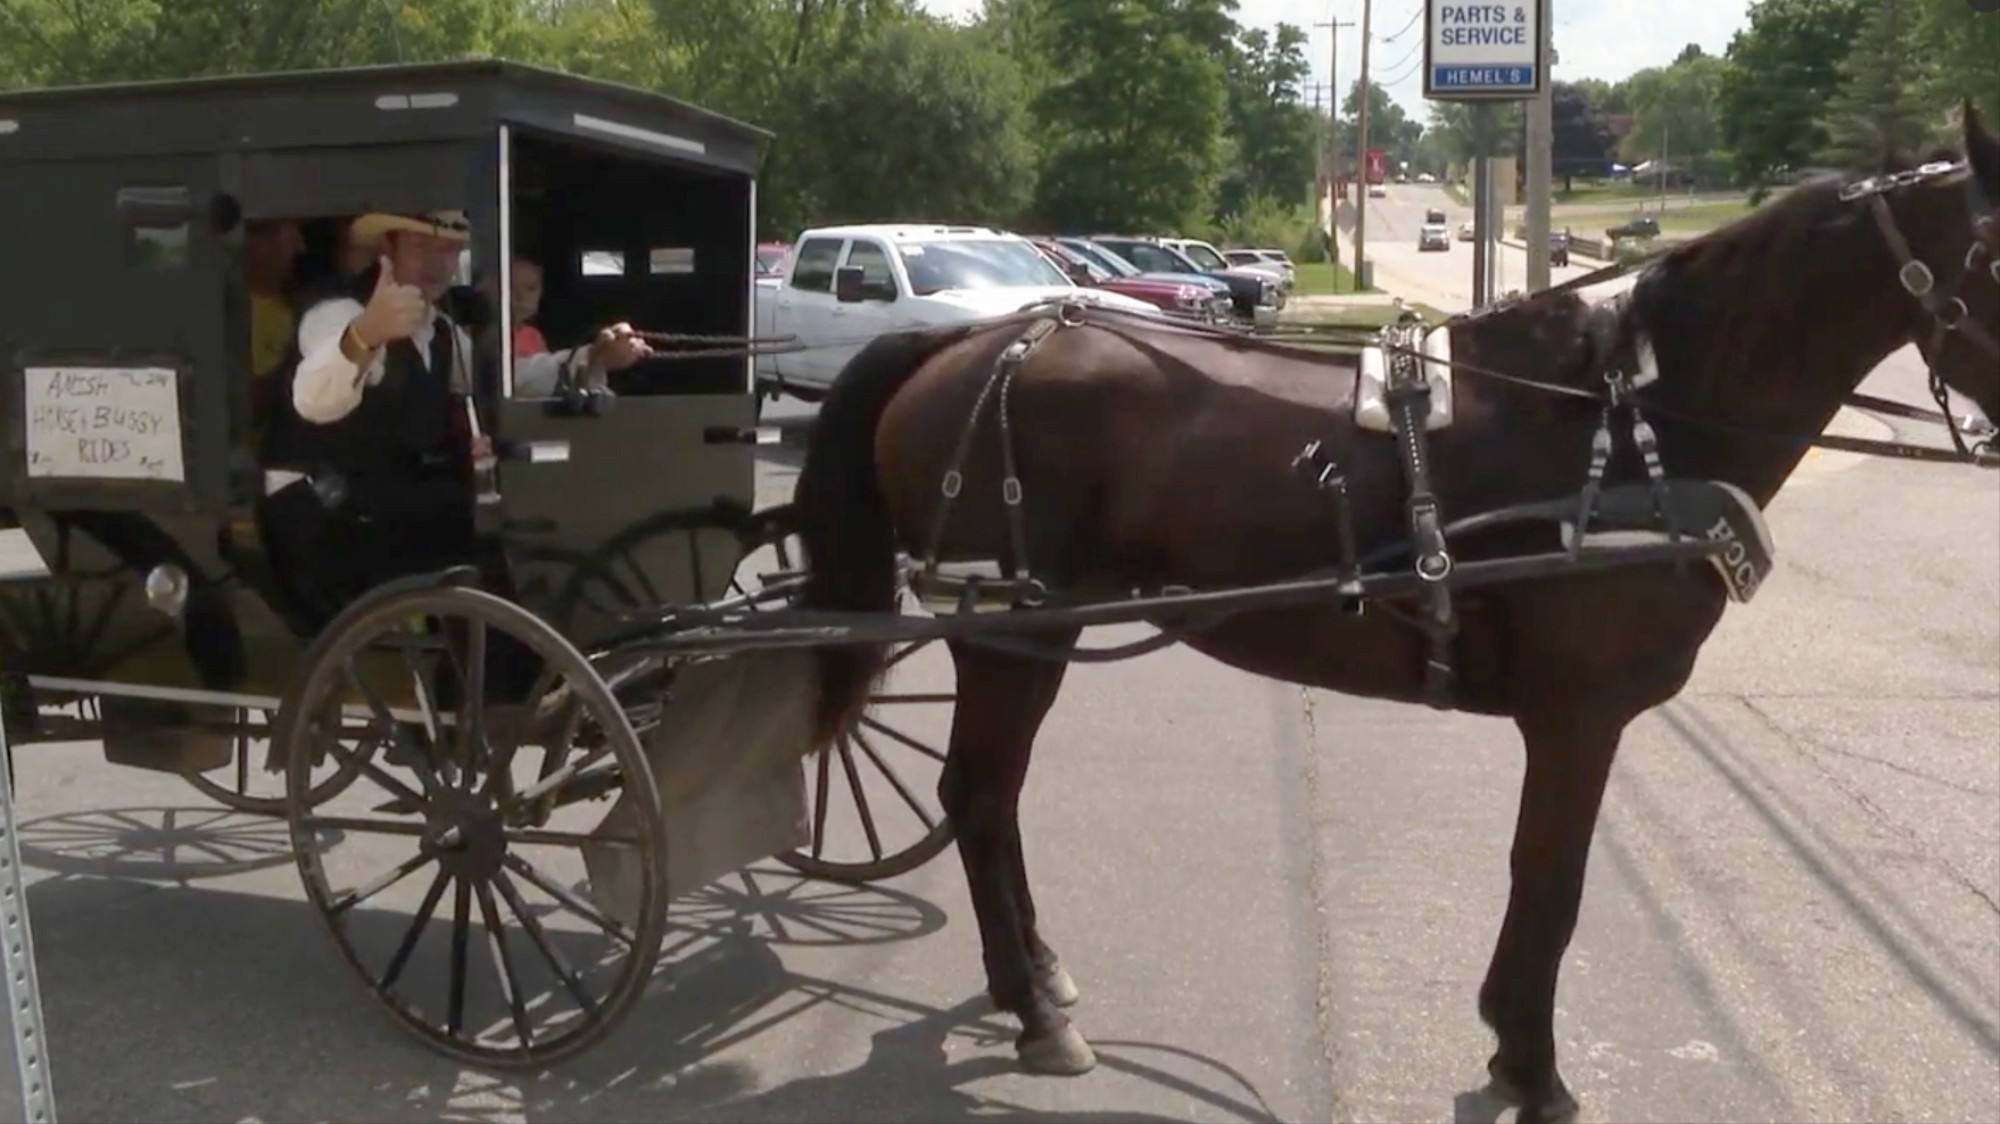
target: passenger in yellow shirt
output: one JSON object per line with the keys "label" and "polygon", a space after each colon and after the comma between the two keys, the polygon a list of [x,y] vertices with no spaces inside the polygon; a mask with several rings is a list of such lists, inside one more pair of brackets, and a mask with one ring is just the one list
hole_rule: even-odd
{"label": "passenger in yellow shirt", "polygon": [[292,277],[295,262],[305,247],[299,224],[293,219],[251,221],[246,228],[246,264],[251,316],[251,374],[263,376],[282,362],[296,325],[286,289]]}

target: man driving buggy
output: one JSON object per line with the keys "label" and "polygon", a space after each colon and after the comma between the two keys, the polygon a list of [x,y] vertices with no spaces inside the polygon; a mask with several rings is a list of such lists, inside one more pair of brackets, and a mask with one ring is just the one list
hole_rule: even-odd
{"label": "man driving buggy", "polygon": [[[439,306],[454,281],[471,226],[460,211],[422,215],[366,214],[354,221],[351,237],[377,251],[377,265],[304,310],[280,376],[286,382],[263,444],[266,531],[276,563],[315,606],[311,614],[322,619],[371,588],[395,577],[480,562],[473,529],[473,463],[492,454],[471,404],[473,346],[469,332]],[[515,387],[524,396],[551,395],[565,370],[583,385],[598,385],[651,352],[628,323],[602,329],[588,346],[515,358]]]}

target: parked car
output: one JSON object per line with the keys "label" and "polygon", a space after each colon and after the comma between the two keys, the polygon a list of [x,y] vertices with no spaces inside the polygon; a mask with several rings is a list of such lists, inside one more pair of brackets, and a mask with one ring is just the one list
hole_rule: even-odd
{"label": "parked car", "polygon": [[807,401],[817,400],[845,365],[871,338],[893,330],[958,323],[1005,315],[1042,300],[1056,297],[1094,302],[1150,316],[1164,315],[1156,305],[1113,291],[1079,287],[1024,237],[981,227],[875,224],[808,229],[796,241],[788,270],[779,284],[754,286],[756,337],[793,336],[806,349],[757,357],[757,382],[766,393],[788,392]]}
{"label": "parked car", "polygon": [[1458,226],[1457,235],[1458,240],[1469,242],[1474,240],[1476,236],[1476,228],[1473,220],[1465,220]]}
{"label": "parked car", "polygon": [[1264,248],[1253,248],[1252,252],[1264,258],[1281,266],[1286,270],[1288,277],[1295,277],[1296,266],[1286,251],[1280,249]]}
{"label": "parked car", "polygon": [[1137,272],[1121,274],[1050,237],[1029,235],[1029,241],[1078,285],[1120,293],[1152,304],[1169,314],[1207,323],[1230,318],[1231,310],[1227,293],[1210,286],[1189,281],[1172,281],[1141,276]]}
{"label": "parked car", "polygon": [[1188,256],[1155,238],[1120,235],[1094,235],[1090,240],[1148,272],[1206,273],[1226,283],[1230,289],[1237,318],[1260,329],[1276,326],[1278,281],[1267,274],[1229,270],[1205,270]]}
{"label": "parked car", "polygon": [[1159,238],[1160,243],[1180,253],[1201,269],[1218,274],[1247,273],[1277,281],[1274,303],[1280,311],[1284,308],[1290,295],[1291,283],[1282,267],[1261,260],[1249,265],[1234,264],[1214,245],[1203,240],[1173,237]]}
{"label": "parked car", "polygon": [[781,242],[762,242],[755,247],[755,278],[759,280],[780,278],[790,257],[792,246]]}
{"label": "parked car", "polygon": [[1130,278],[1202,286],[1209,290],[1212,299],[1220,298],[1222,314],[1218,320],[1250,324],[1254,321],[1239,317],[1230,284],[1224,277],[1203,271],[1186,269],[1144,270],[1120,254],[1087,238],[1067,235],[1055,238],[1057,243],[1116,275]]}
{"label": "parked car", "polygon": [[1280,251],[1244,248],[1232,248],[1221,252],[1223,256],[1233,267],[1260,269],[1274,271],[1284,283],[1281,293],[1288,294],[1295,284],[1296,276],[1295,265]]}

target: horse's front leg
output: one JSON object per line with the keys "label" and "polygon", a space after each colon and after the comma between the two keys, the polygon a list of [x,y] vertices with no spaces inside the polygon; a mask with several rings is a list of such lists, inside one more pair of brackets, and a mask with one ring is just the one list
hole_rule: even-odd
{"label": "horse's front leg", "polygon": [[[1074,990],[1053,953],[1038,937],[1019,844],[1018,805],[1036,735],[1060,688],[1067,665],[953,643],[959,693],[947,762],[939,788],[940,801],[951,820],[979,927],[990,996],[998,1008],[1016,1015],[1024,1028],[1015,1046],[1023,1067],[1033,1072],[1071,1075],[1095,1068],[1095,1053],[1059,1008],[1059,1000],[1074,999]],[[1036,637],[1059,649],[1074,637]]]}
{"label": "horse's front leg", "polygon": [[1567,711],[1518,718],[1526,749],[1526,767],[1511,858],[1512,889],[1505,918],[1479,999],[1480,1014],[1498,1036],[1498,1048],[1489,1063],[1495,1096],[1519,1104],[1522,1123],[1571,1119],[1579,1106],[1558,1072],[1553,1033],[1553,1013],[1560,963],[1574,931],[1585,879],[1586,862],[1607,779],[1628,718],[1621,713],[1613,715],[1586,702],[1573,702]]}

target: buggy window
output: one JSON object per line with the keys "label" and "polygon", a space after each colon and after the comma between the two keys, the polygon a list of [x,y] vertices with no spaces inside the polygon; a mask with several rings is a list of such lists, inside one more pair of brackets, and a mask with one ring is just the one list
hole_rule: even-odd
{"label": "buggy window", "polygon": [[676,275],[694,274],[696,270],[696,256],[694,247],[666,247],[651,249],[649,257],[650,272],[655,275],[669,274]]}
{"label": "buggy window", "polygon": [[831,292],[834,270],[840,254],[842,240],[835,238],[816,238],[807,241],[800,248],[797,259],[792,268],[790,284],[793,289],[818,292]]}
{"label": "buggy window", "polygon": [[186,187],[129,187],[118,190],[117,209],[124,219],[125,262],[132,268],[151,270],[186,270],[189,266],[190,219],[192,210],[191,194]]}

